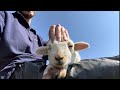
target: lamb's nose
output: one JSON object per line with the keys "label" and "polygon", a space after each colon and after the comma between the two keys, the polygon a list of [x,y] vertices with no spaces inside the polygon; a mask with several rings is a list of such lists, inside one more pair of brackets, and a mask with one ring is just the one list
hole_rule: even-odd
{"label": "lamb's nose", "polygon": [[65,57],[60,56],[56,56],[55,59],[55,60],[59,61],[63,59]]}

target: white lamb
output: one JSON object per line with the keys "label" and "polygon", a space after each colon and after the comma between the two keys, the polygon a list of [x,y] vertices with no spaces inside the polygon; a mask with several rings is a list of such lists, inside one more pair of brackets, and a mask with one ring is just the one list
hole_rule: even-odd
{"label": "white lamb", "polygon": [[80,56],[78,52],[80,50],[81,50],[85,49],[89,47],[89,44],[85,42],[78,42],[74,43],[70,38],[68,41],[61,42],[54,40],[53,42],[51,41],[48,42],[47,46],[43,46],[39,47],[37,51],[36,52],[37,54],[42,55],[48,55],[48,57],[49,63],[44,72],[43,75],[42,79],[56,79],[54,78],[60,79],[65,78],[67,73],[67,69],[69,64],[76,63],[80,62]]}

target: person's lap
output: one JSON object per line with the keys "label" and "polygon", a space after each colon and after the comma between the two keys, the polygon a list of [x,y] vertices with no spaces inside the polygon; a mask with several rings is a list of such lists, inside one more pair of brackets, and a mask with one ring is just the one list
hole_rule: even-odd
{"label": "person's lap", "polygon": [[42,74],[46,66],[44,63],[40,62],[26,62],[22,64],[18,64],[15,71],[14,72],[11,76],[10,79],[41,79],[42,78]]}
{"label": "person's lap", "polygon": [[[120,78],[119,74],[119,57],[117,57],[118,60],[114,59],[115,58],[110,59],[108,58],[92,59],[86,60],[82,60],[81,63],[75,65],[69,66],[70,70],[68,70],[68,75],[66,79],[115,79]],[[18,66],[15,71],[10,78],[11,79],[41,79],[42,77],[43,72],[44,72],[46,65],[40,62],[25,62],[25,63],[20,66],[22,67]],[[72,68],[74,68],[75,66],[75,68],[71,73]]]}

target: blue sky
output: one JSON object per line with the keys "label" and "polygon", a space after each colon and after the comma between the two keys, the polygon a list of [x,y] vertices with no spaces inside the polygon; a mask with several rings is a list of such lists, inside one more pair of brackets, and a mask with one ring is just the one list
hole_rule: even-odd
{"label": "blue sky", "polygon": [[46,40],[48,40],[48,33],[50,26],[56,24],[60,24],[65,27],[68,31],[71,38],[74,42],[83,41],[87,42],[90,44],[90,48],[83,50],[79,52],[81,56],[82,59],[90,59],[103,57],[114,56],[119,54],[119,12],[117,11],[37,11],[36,15],[33,19],[31,25],[38,33],[40,35]]}
{"label": "blue sky", "polygon": [[33,18],[31,25],[31,27],[35,29],[39,35],[40,35],[45,39],[43,40],[48,40],[48,33],[50,26],[56,24],[60,24],[65,27],[68,31],[71,38],[74,42],[83,41],[87,42],[90,44],[90,48],[80,51],[81,58],[84,59],[90,59],[104,57],[114,56],[119,54],[119,11],[37,11],[36,15]]}

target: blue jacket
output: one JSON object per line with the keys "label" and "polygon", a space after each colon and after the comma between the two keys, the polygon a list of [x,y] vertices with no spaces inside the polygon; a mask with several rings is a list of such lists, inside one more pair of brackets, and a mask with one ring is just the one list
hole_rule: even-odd
{"label": "blue jacket", "polygon": [[35,53],[36,49],[40,46],[42,46],[46,45],[46,42],[38,35],[37,35],[35,30],[31,28],[25,19],[22,15],[22,14],[18,12],[12,13],[11,13],[4,11],[0,11],[0,77],[5,78],[9,78],[11,74],[15,69],[16,65],[15,63],[22,63],[28,61],[44,61],[43,58],[43,56],[39,56]]}

